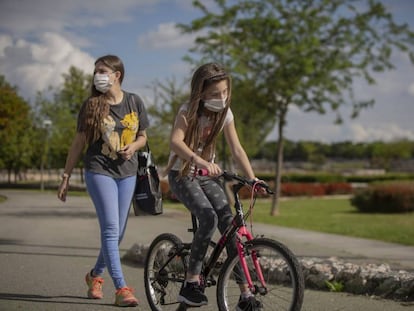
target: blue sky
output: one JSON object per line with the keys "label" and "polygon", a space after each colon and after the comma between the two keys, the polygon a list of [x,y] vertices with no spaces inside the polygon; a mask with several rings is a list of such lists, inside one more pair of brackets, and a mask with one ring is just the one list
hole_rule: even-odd
{"label": "blue sky", "polygon": [[[117,1],[97,0],[0,0],[0,73],[12,84],[18,86],[20,95],[32,101],[37,91],[46,89],[50,85],[60,85],[62,73],[66,73],[71,65],[81,68],[86,72],[92,72],[94,60],[98,57],[107,54],[116,54],[123,60],[126,68],[126,75],[123,86],[126,90],[138,93],[150,104],[152,100],[152,92],[149,87],[155,80],[164,81],[175,78],[180,83],[191,77],[191,68],[182,59],[194,42],[194,36],[183,35],[174,27],[174,23],[187,23],[200,16],[199,11],[193,8],[190,0],[121,0]],[[393,57],[393,62],[398,66],[396,70],[376,76],[377,85],[369,87],[361,83],[356,86],[356,94],[363,98],[373,98],[377,101],[373,108],[363,111],[359,118],[350,121],[347,110],[343,110],[344,124],[340,126],[332,124],[336,116],[329,113],[323,116],[301,112],[294,108],[289,111],[285,137],[294,140],[314,140],[326,142],[349,140],[357,141],[388,140],[403,138],[414,140],[414,69],[407,57],[396,53]],[[384,3],[400,23],[407,22],[414,31],[414,0],[383,0]],[[202,2],[209,5],[213,2],[208,0]],[[271,134],[269,138],[277,137]]]}

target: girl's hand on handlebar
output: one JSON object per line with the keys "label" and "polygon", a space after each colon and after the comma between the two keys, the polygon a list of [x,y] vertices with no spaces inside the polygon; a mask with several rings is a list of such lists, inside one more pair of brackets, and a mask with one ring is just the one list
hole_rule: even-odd
{"label": "girl's hand on handlebar", "polygon": [[255,178],[252,182],[255,188],[255,191],[260,193],[263,194],[270,194],[274,193],[270,190],[270,188],[268,184],[262,180]]}
{"label": "girl's hand on handlebar", "polygon": [[[203,175],[207,175],[209,176],[216,177],[222,174],[222,170],[221,169],[218,165],[214,163],[206,162],[205,165],[200,166],[201,170],[199,170],[203,172]],[[205,171],[207,171],[207,174],[205,174]]]}

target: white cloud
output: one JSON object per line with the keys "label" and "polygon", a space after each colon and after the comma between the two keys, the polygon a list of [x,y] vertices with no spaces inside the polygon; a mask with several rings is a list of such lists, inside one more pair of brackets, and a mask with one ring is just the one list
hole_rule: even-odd
{"label": "white cloud", "polygon": [[167,23],[159,24],[157,29],[149,32],[143,35],[138,38],[138,42],[139,46],[144,47],[150,49],[173,48],[177,48],[184,49],[190,47],[194,42],[196,35],[192,34],[190,35],[186,34],[182,34],[180,30],[176,27],[176,23],[170,22],[172,23]]}
{"label": "white cloud", "polygon": [[350,135],[350,139],[358,142],[379,140],[384,141],[390,141],[404,138],[412,140],[414,139],[414,131],[412,130],[402,128],[398,125],[393,123],[383,124],[379,126],[369,127],[364,126],[358,123],[354,123],[349,126]]}
{"label": "white cloud", "polygon": [[11,46],[13,41],[11,37],[12,36],[4,35],[0,35],[0,58],[5,56],[5,51],[6,47]]}
{"label": "white cloud", "polygon": [[61,84],[62,80],[62,74],[68,72],[71,65],[80,68],[86,72],[92,72],[94,59],[89,55],[73,45],[66,39],[60,35],[55,33],[48,32],[41,35],[38,42],[35,43],[20,39],[14,42],[6,38],[0,37],[0,52],[0,71],[12,85],[18,85],[20,94],[24,97],[31,97],[38,91],[42,91],[51,86],[57,86]]}

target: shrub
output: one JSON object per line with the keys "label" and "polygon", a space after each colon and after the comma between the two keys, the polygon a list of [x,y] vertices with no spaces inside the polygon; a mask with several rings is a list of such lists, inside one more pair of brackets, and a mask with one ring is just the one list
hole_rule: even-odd
{"label": "shrub", "polygon": [[348,183],[282,183],[281,188],[281,192],[282,196],[318,196],[340,194],[352,194],[352,186]]}
{"label": "shrub", "polygon": [[282,183],[281,188],[281,192],[282,196],[320,196],[325,194],[325,191],[323,185],[318,183]]}
{"label": "shrub", "polygon": [[364,189],[361,189],[355,192],[355,194],[351,199],[351,204],[357,208],[360,212],[366,212],[395,213],[414,212],[414,182],[393,182],[389,183],[374,184]]}
{"label": "shrub", "polygon": [[330,183],[325,185],[325,193],[326,195],[349,194],[353,193],[353,189],[351,184],[350,183],[342,182],[340,183]]}
{"label": "shrub", "polygon": [[284,174],[282,177],[282,182],[287,182],[310,183],[328,183],[345,182],[346,178],[345,177],[338,174],[320,173],[296,174],[298,173],[287,173],[289,174]]}

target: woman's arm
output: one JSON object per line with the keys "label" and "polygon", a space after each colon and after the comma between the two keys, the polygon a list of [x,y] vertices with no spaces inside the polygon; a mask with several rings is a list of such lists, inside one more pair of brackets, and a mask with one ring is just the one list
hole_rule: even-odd
{"label": "woman's arm", "polygon": [[86,145],[86,135],[82,132],[77,132],[73,140],[67,156],[64,172],[62,176],[62,181],[59,187],[58,192],[58,198],[63,201],[66,201],[66,196],[68,188],[69,183],[69,179],[73,169],[76,165],[83,150]]}
{"label": "woman's arm", "polygon": [[224,126],[224,134],[227,142],[230,148],[231,153],[235,161],[241,169],[246,177],[252,179],[256,178],[252,168],[249,160],[246,153],[239,140],[237,132],[235,127],[234,120],[228,124]]}

